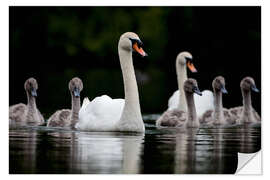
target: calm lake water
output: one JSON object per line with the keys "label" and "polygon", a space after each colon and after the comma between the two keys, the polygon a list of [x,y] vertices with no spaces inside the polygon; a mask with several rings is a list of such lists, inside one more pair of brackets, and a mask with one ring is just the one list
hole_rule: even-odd
{"label": "calm lake water", "polygon": [[206,128],[182,130],[183,129],[157,129],[155,126],[155,121],[159,115],[145,115],[144,119],[146,127],[146,131],[144,135],[133,133],[105,132],[90,132],[74,131],[56,128],[38,127],[31,127],[9,128],[9,172],[12,174],[16,173],[61,174],[71,173],[75,174],[79,173],[94,174],[124,174],[129,173],[164,174],[168,174],[198,173],[202,174],[223,173],[234,173],[237,168],[237,152],[248,153],[254,153],[261,149],[261,126],[244,128],[240,126],[225,128]]}

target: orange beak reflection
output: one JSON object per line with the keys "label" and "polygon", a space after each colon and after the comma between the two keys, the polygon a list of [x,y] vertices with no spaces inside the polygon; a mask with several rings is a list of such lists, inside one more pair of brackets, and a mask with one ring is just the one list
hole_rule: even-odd
{"label": "orange beak reflection", "polygon": [[194,67],[193,63],[189,62],[187,62],[187,66],[190,70],[190,71],[194,73],[195,72],[197,72],[196,68]]}
{"label": "orange beak reflection", "polygon": [[132,48],[142,56],[144,57],[147,56],[147,52],[146,54],[145,52],[142,48],[142,47],[139,48],[137,43],[134,43],[132,47],[134,47]]}

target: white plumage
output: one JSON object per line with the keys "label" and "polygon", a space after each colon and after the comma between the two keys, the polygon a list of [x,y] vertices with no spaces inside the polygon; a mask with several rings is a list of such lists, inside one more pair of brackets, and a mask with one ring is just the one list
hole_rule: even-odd
{"label": "white plumage", "polygon": [[76,126],[76,128],[80,130],[99,131],[116,131],[117,129],[116,125],[119,120],[120,120],[123,109],[125,103],[125,99],[113,99],[106,95],[102,95],[102,96],[97,97],[91,101],[87,98],[84,99],[83,104],[79,112],[79,121]]}
{"label": "white plumage", "polygon": [[118,50],[120,63],[124,82],[125,99],[113,99],[106,95],[94,98],[91,102],[88,98],[84,99],[83,104],[79,112],[79,121],[75,127],[80,130],[91,131],[115,131],[138,132],[144,132],[145,129],[140,109],[139,97],[136,79],[133,65],[132,52],[136,51],[143,56],[147,55],[141,47],[142,43],[136,33],[128,32],[123,34],[120,38],[118,46]]}

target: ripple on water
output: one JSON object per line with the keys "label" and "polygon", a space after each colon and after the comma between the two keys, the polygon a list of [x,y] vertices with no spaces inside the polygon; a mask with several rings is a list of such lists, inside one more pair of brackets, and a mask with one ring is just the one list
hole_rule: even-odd
{"label": "ripple on water", "polygon": [[146,129],[146,134],[117,132],[88,132],[42,126],[36,127],[32,126],[12,127],[9,130],[9,165],[10,173],[86,173],[90,174],[125,173],[186,173],[234,173],[237,167],[237,152],[243,152],[252,153],[260,150],[261,144],[261,129],[260,125],[253,125],[249,127],[235,126],[221,128],[211,127],[203,127],[199,129],[189,129],[185,130],[177,128],[167,128],[157,129],[155,125],[155,121],[161,114],[143,115]]}

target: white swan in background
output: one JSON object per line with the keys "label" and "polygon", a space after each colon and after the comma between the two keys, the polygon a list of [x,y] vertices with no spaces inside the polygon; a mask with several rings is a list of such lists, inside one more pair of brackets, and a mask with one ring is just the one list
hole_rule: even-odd
{"label": "white swan in background", "polygon": [[147,55],[142,48],[142,43],[139,36],[132,32],[128,32],[121,35],[118,45],[118,50],[120,61],[121,68],[123,76],[124,83],[125,99],[111,99],[109,96],[105,95],[96,98],[91,101],[84,99],[82,107],[79,112],[79,121],[76,125],[76,128],[80,130],[91,131],[123,131],[140,132],[144,132],[145,128],[141,113],[139,99],[138,89],[135,75],[134,71],[132,55],[132,51],[136,51],[143,57]]}
{"label": "white swan in background", "polygon": [[22,103],[16,104],[9,107],[9,124],[10,126],[15,125],[41,125],[44,123],[44,119],[37,107],[36,105],[36,101],[38,85],[37,81],[33,78],[30,78],[25,81],[24,87],[27,95],[27,105],[26,105]]}
{"label": "white swan in background", "polygon": [[198,88],[197,81],[194,79],[190,78],[184,82],[184,86],[183,87],[187,104],[187,112],[182,110],[177,109],[169,110],[165,111],[156,122],[156,126],[159,127],[180,127],[195,128],[200,126],[200,123],[198,118],[197,117],[196,108],[194,102],[194,93],[199,94],[197,95],[202,95],[202,94]]}
{"label": "white swan in background", "polygon": [[256,111],[252,106],[251,95],[251,90],[255,92],[259,92],[259,91],[256,86],[255,83],[254,79],[250,77],[245,77],[240,83],[241,93],[242,91],[243,102],[243,106],[235,107],[230,109],[230,113],[236,116],[237,116],[237,123],[239,124],[243,124],[258,123],[262,120]]}
{"label": "white swan in background", "polygon": [[71,111],[70,109],[66,109],[58,110],[50,117],[47,123],[47,127],[68,127],[73,129],[75,125],[78,121],[78,115],[80,108],[80,92],[81,92],[83,88],[83,84],[80,78],[76,77],[72,79],[71,79],[68,86],[71,94],[72,103]]}
{"label": "white swan in background", "polygon": [[225,88],[225,81],[224,77],[220,76],[218,76],[213,80],[212,85],[214,93],[214,103],[215,105],[214,110],[209,110],[205,112],[199,120],[201,124],[214,125],[220,125],[235,124],[236,122],[236,116],[232,115],[229,111],[228,109],[224,108],[223,109],[222,96],[223,93],[227,94],[228,93],[226,89]]}
{"label": "white swan in background", "polygon": [[[186,101],[183,86],[184,83],[187,79],[187,74],[186,67],[188,67],[191,71],[192,72],[197,72],[197,71],[193,64],[193,59],[192,55],[188,52],[183,52],[179,53],[176,59],[176,68],[178,84],[178,90],[174,92],[172,96],[169,98],[168,105],[168,110],[176,109],[177,108],[180,110],[187,111],[186,106],[187,108]],[[204,90],[203,92],[202,90],[202,96],[198,96],[197,94],[194,95],[195,107],[196,107],[197,115],[200,116],[206,111],[209,110],[214,109],[214,101],[213,92],[212,92],[208,90]]]}

